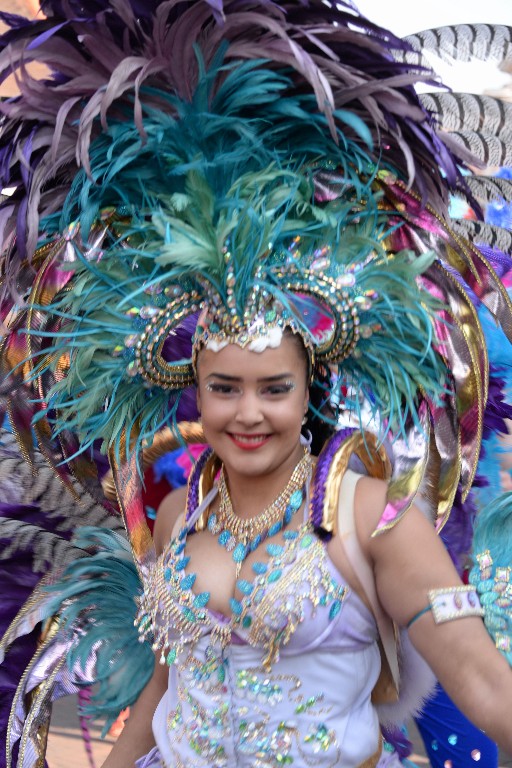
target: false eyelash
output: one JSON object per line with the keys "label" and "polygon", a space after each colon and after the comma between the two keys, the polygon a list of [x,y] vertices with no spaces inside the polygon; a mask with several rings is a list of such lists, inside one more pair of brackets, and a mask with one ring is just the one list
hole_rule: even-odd
{"label": "false eyelash", "polygon": [[231,391],[233,389],[232,385],[213,382],[209,382],[204,386],[208,392],[221,393],[225,390]]}

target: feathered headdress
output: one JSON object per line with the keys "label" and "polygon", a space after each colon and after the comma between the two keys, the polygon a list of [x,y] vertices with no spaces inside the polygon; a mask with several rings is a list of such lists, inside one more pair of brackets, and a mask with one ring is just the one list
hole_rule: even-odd
{"label": "feathered headdress", "polygon": [[[447,516],[459,481],[465,494],[474,478],[488,386],[488,364],[482,331],[467,289],[488,306],[509,337],[512,333],[511,304],[491,260],[447,224],[449,191],[472,197],[453,152],[469,157],[468,151],[443,132],[411,86],[432,76],[419,62],[411,65],[414,49],[356,14],[351,6],[333,8],[322,2],[167,2],[139,8],[124,0],[80,9],[49,1],[43,8],[49,17],[32,22],[4,16],[12,29],[3,36],[0,73],[16,72],[21,96],[3,102],[2,185],[15,191],[0,204],[4,283],[3,314],[8,331],[2,354],[4,385],[12,422],[30,456],[29,402],[40,447],[58,468],[62,454],[72,471],[96,488],[85,454],[99,441],[109,454],[137,559],[143,564],[152,551],[139,497],[138,456],[157,431],[180,420],[183,396],[194,384],[191,345],[236,336],[238,344],[283,326],[300,333],[318,365],[336,371],[335,386],[353,394],[349,406],[357,412],[365,402],[395,443],[397,458],[383,530],[404,513],[429,465],[439,465],[437,504],[440,522]],[[33,59],[45,63],[51,72],[44,83],[33,81],[25,67]]]}

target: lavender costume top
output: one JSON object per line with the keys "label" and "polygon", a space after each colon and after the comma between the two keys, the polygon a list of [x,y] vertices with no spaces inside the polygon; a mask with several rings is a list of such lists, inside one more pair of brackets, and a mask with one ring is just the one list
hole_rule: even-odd
{"label": "lavender costume top", "polygon": [[[306,521],[295,536],[291,532],[272,547],[253,582],[244,582],[244,594],[231,619],[209,611],[200,595],[194,595],[187,577],[186,530],[170,543],[153,568],[141,602],[160,647],[170,666],[167,690],[154,715],[153,726],[156,748],[138,766],[164,765],[168,768],[277,768],[283,765],[358,768],[378,751],[380,736],[378,719],[370,698],[380,670],[380,655],[377,644],[378,633],[373,617],[359,597],[348,588],[327,554],[326,547],[314,534]],[[188,531],[217,492],[214,488],[188,523]],[[168,625],[162,626],[163,613]]]}

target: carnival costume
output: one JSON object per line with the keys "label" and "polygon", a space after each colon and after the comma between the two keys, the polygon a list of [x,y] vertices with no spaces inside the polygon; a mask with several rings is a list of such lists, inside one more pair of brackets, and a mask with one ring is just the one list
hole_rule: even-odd
{"label": "carnival costume", "polygon": [[[512,339],[512,305],[500,277],[510,270],[510,235],[489,225],[449,219],[450,195],[469,199],[478,214],[478,198],[510,190],[506,183],[464,176],[463,163],[510,163],[509,107],[493,99],[447,94],[417,98],[412,84],[433,79],[420,54],[429,35],[402,41],[363,18],[347,3],[228,0],[64,3],[49,0],[41,5],[47,17],[31,21],[1,14],[11,28],[1,39],[0,73],[17,75],[21,95],[2,104],[1,184],[11,192],[0,204],[3,281],[2,390],[13,431],[29,464],[39,449],[71,494],[77,481],[110,513],[117,506],[126,526],[128,543],[116,532],[77,523],[72,564],[50,569],[4,634],[3,649],[45,620],[47,630],[15,693],[8,726],[8,755],[19,746],[18,768],[34,767],[43,753],[51,700],[60,694],[99,682],[91,710],[110,721],[137,698],[152,672],[154,649],[169,666],[169,689],[155,715],[156,750],[144,763],[187,766],[376,765],[381,757],[377,713],[369,698],[401,687],[393,637],[348,588],[326,555],[325,542],[339,528],[338,497],[353,494],[354,469],[389,480],[388,502],[374,535],[383,535],[406,514],[419,489],[430,498],[433,522],[441,530],[455,502],[463,504],[473,485],[485,424],[511,414],[491,376],[478,308],[483,305]],[[299,336],[307,353],[311,375],[311,430],[330,420],[333,434],[322,449],[314,472],[307,450],[284,491],[251,530],[234,516],[218,459],[208,450],[199,457],[189,480],[185,526],[157,560],[144,513],[141,470],[155,446],[203,440],[199,426],[181,423],[193,407],[197,356],[203,347],[216,351],[233,342],[256,352],[278,347],[285,333]],[[510,655],[510,592],[507,547],[492,555],[488,524],[479,539],[474,576],[475,587],[430,596],[436,620],[481,613],[475,590],[485,595],[486,619],[500,649]],[[206,527],[232,555],[239,576],[229,618],[213,614],[208,592],[194,593],[194,564],[187,553],[187,537]],[[470,41],[476,53],[484,36],[492,54],[511,57],[509,27],[439,30],[438,43]],[[326,402],[341,399],[359,425],[335,431],[338,416],[326,416]],[[382,704],[382,722],[400,722],[409,709],[401,692],[398,707]],[[51,69],[45,82],[32,80],[26,65],[37,59]],[[111,474],[101,486],[96,452],[108,457]],[[288,524],[304,507],[305,519],[297,532]],[[378,634],[385,650],[381,682]],[[219,493],[217,516],[208,506]],[[363,429],[370,418],[378,435]]]}

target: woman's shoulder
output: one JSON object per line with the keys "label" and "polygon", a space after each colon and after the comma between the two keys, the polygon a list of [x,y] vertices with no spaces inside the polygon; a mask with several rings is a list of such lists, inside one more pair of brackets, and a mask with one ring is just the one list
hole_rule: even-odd
{"label": "woman's shoulder", "polygon": [[373,477],[370,475],[360,475],[356,487],[356,504],[365,509],[366,507],[373,508],[385,502],[388,489],[388,481],[384,479]]}
{"label": "woman's shoulder", "polygon": [[357,483],[354,498],[354,514],[358,530],[369,536],[374,532],[381,518],[387,503],[388,482],[385,480],[365,475],[361,475]]}
{"label": "woman's shoulder", "polygon": [[187,487],[183,486],[172,491],[164,497],[158,509],[153,532],[153,538],[157,554],[160,554],[171,539],[175,533],[176,528],[181,527],[182,519],[184,517],[186,505]]}

